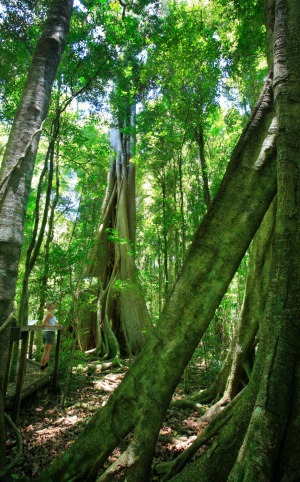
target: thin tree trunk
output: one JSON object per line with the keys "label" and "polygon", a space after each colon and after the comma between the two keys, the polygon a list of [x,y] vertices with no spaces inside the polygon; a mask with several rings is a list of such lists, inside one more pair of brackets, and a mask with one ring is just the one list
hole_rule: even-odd
{"label": "thin tree trunk", "polygon": [[199,161],[201,169],[203,186],[203,191],[204,201],[207,209],[210,207],[211,201],[208,176],[208,169],[206,160],[205,156],[204,145],[204,137],[203,128],[200,123],[195,130],[195,138],[198,145],[199,151]]}
{"label": "thin tree trunk", "polygon": [[[174,278],[175,280],[177,276],[181,265],[183,256],[180,255],[180,244],[179,229],[177,223],[173,226],[174,236],[174,255],[175,259],[174,266]],[[173,192],[174,208],[175,214],[177,211],[177,165],[175,157],[173,160]],[[181,186],[182,188],[182,184],[181,182]]]}
{"label": "thin tree trunk", "polygon": [[166,300],[168,296],[169,288],[169,268],[168,259],[169,255],[168,250],[167,220],[166,193],[166,181],[165,170],[163,169],[161,178],[162,186],[162,200],[163,222],[163,256],[164,278],[164,300]]}
{"label": "thin tree trunk", "polygon": [[185,213],[184,206],[184,201],[183,184],[182,163],[182,151],[181,151],[178,157],[178,162],[179,182],[180,204],[180,208],[181,230],[182,243],[181,258],[181,264],[186,252],[186,238],[185,234],[186,230],[185,221],[184,211]]}
{"label": "thin tree trunk", "polygon": [[[22,288],[19,305],[18,316],[17,320],[20,326],[26,326],[28,323],[28,309],[29,297],[28,288],[30,275],[35,263],[40,247],[40,243],[37,243],[38,228],[40,216],[40,203],[44,178],[47,172],[49,160],[50,160],[50,167],[48,179],[48,184],[42,224],[40,231],[39,239],[43,236],[45,228],[49,205],[52,185],[53,171],[53,152],[51,152],[53,146],[51,142],[50,143],[47,152],[43,169],[39,181],[37,191],[34,219],[34,226],[31,241],[26,254],[25,269],[22,282]],[[15,381],[19,352],[19,343],[15,342],[13,346],[9,376],[9,381],[11,382]]]}
{"label": "thin tree trunk", "polygon": [[54,146],[55,148],[54,140],[51,140],[49,147],[49,155],[45,161],[47,165],[49,164],[48,182],[42,220],[39,231],[38,230],[39,221],[40,197],[41,193],[38,192],[35,211],[35,221],[34,228],[30,244],[26,254],[25,269],[22,282],[22,290],[20,299],[18,319],[21,326],[27,325],[28,321],[28,310],[29,296],[28,289],[30,276],[35,264],[40,251],[41,245],[44,238],[48,215],[50,203],[52,188],[54,168]]}
{"label": "thin tree trunk", "polygon": [[54,234],[54,224],[55,212],[59,199],[59,193],[60,185],[59,176],[58,153],[56,155],[56,165],[55,169],[56,173],[55,180],[55,190],[52,202],[51,203],[50,212],[48,220],[48,226],[44,249],[44,259],[43,272],[40,284],[40,300],[38,314],[38,319],[41,323],[44,314],[43,314],[48,293],[47,287],[49,278],[49,270],[50,268],[49,263],[51,242],[52,242]]}
{"label": "thin tree trunk", "polygon": [[158,277],[159,275],[158,284],[158,305],[159,317],[161,313],[163,305],[163,284],[164,278],[163,280],[162,260],[162,247],[161,249],[162,243],[160,233],[157,233],[158,245],[158,254],[157,252],[158,258]]}

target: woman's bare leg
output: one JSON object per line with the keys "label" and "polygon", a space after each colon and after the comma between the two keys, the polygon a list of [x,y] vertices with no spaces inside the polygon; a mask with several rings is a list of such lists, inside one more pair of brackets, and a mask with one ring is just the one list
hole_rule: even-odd
{"label": "woman's bare leg", "polygon": [[51,350],[53,345],[52,344],[48,344],[46,343],[44,347],[44,350],[43,355],[41,361],[41,365],[42,367],[46,365],[46,363],[48,363],[50,355]]}

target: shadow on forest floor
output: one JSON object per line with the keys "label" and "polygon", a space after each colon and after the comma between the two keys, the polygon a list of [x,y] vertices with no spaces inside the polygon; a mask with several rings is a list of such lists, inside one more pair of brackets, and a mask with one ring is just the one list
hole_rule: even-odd
{"label": "shadow on forest floor", "polygon": [[[16,480],[23,480],[27,477],[32,481],[50,464],[52,460],[62,454],[76,439],[97,409],[104,405],[112,392],[117,386],[128,369],[129,365],[98,371],[94,363],[85,370],[73,373],[71,386],[65,408],[61,407],[61,395],[54,395],[45,388],[22,403],[18,425],[23,441],[23,454],[18,464],[13,470],[11,475]],[[177,409],[173,407],[168,410],[164,423],[161,428],[155,454],[154,463],[158,463],[171,460],[194,441],[202,426],[199,422],[199,413],[189,410]],[[187,388],[189,392],[196,391],[203,387],[203,381],[206,376],[204,368],[199,364],[194,364],[189,370],[188,385],[183,381],[179,385],[173,398],[182,398]],[[13,457],[16,450],[14,433],[7,432],[7,451],[8,457]],[[109,460],[111,463],[118,457],[124,445],[113,452]],[[153,480],[160,480],[156,476]]]}

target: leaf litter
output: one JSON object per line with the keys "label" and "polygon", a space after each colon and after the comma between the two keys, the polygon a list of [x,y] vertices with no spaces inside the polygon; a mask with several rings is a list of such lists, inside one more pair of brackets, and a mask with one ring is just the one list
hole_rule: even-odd
{"label": "leaf litter", "polygon": [[[36,479],[43,470],[57,457],[66,451],[69,446],[73,444],[97,409],[101,408],[107,401],[110,395],[120,382],[128,369],[126,365],[114,369],[109,364],[106,370],[96,370],[90,375],[86,372],[72,375],[72,383],[65,408],[61,407],[61,394],[54,395],[46,388],[40,389],[38,393],[22,402],[18,425],[23,441],[23,454],[17,465],[13,470],[11,475],[15,480]],[[201,427],[199,423],[199,414],[190,410],[184,410],[171,407],[167,413],[158,438],[154,460],[154,465],[171,460],[190,445],[195,439]],[[8,429],[7,438],[7,448],[8,460],[13,457],[16,450],[15,437]],[[122,445],[114,450],[106,463],[105,468],[117,458],[130,440],[129,435]],[[193,384],[196,391],[199,387],[201,374],[194,376]],[[182,386],[179,386],[175,394],[175,399],[184,397]],[[156,475],[153,480],[160,480]]]}

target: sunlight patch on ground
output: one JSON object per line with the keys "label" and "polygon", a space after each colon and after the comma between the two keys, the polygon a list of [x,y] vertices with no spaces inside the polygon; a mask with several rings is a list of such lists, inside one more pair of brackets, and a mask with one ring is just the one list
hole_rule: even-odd
{"label": "sunlight patch on ground", "polygon": [[113,373],[106,376],[101,380],[97,380],[93,382],[94,388],[102,392],[113,392],[117,386],[118,386],[124,375],[122,374],[113,374]]}

